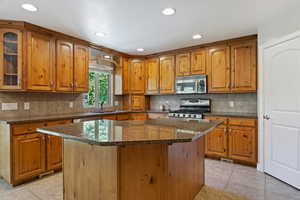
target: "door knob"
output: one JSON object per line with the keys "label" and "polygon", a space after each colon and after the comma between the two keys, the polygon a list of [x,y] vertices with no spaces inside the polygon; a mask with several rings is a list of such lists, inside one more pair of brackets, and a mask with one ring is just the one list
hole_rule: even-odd
{"label": "door knob", "polygon": [[263,117],[263,119],[268,120],[270,120],[270,116],[266,114],[264,114]]}

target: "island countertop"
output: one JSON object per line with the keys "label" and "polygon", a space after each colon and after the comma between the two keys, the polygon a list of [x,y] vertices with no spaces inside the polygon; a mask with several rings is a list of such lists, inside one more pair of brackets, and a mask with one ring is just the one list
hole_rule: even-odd
{"label": "island countertop", "polygon": [[116,146],[134,144],[151,144],[174,143],[190,142],[209,132],[222,123],[221,121],[211,120],[195,120],[173,119],[151,119],[153,120],[135,121],[124,121],[102,120],[95,120],[78,123],[40,128],[36,131],[46,134],[63,137],[65,139],[69,139],[102,146]]}

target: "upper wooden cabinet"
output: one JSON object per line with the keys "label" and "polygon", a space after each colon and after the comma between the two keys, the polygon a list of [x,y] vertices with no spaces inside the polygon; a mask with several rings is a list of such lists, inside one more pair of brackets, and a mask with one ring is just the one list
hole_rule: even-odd
{"label": "upper wooden cabinet", "polygon": [[212,93],[225,92],[230,92],[230,48],[227,46],[217,46],[215,47],[210,47],[208,51],[208,92]]}
{"label": "upper wooden cabinet", "polygon": [[166,56],[160,58],[160,93],[163,94],[170,94],[175,92],[175,60],[174,56]]}
{"label": "upper wooden cabinet", "polygon": [[159,58],[154,58],[152,59],[148,59],[146,62],[146,93],[149,94],[158,94],[159,92],[159,74],[160,69],[159,62]]}
{"label": "upper wooden cabinet", "polygon": [[88,83],[89,63],[89,48],[85,46],[76,44],[74,46],[74,91],[79,92],[87,92],[88,90]]}
{"label": "upper wooden cabinet", "polygon": [[22,31],[18,30],[10,29],[0,29],[0,89],[8,90],[11,89],[16,89],[14,90],[22,89],[22,63],[23,55],[23,35]]}
{"label": "upper wooden cabinet", "polygon": [[123,58],[123,63],[122,61],[123,67],[122,65],[123,69],[123,94],[129,94],[130,90],[129,71],[129,59],[127,58]]}
{"label": "upper wooden cabinet", "polygon": [[73,91],[74,83],[73,84],[74,76],[74,60],[73,56],[74,54],[73,47],[73,43],[65,41],[59,40],[57,40],[56,45],[56,90],[59,91],[64,91],[68,92]]}
{"label": "upper wooden cabinet", "polygon": [[194,75],[205,74],[206,72],[206,57],[207,53],[206,49],[198,49],[200,50],[193,51],[191,54],[191,67],[190,74]]}
{"label": "upper wooden cabinet", "polygon": [[257,59],[257,54],[256,56],[257,48],[256,41],[253,41],[249,42],[245,42],[234,45],[231,46],[231,88],[233,92],[239,92],[256,91],[257,80],[257,65],[256,67]]}
{"label": "upper wooden cabinet", "polygon": [[185,76],[190,75],[191,69],[190,55],[189,53],[186,53],[182,54],[176,55],[176,76]]}
{"label": "upper wooden cabinet", "polygon": [[28,58],[27,59],[27,88],[28,90],[49,91],[54,90],[54,80],[55,46],[55,41],[53,37],[44,34],[40,34],[35,32],[28,32],[28,39],[27,37],[28,45],[27,54]]}
{"label": "upper wooden cabinet", "polygon": [[145,90],[145,71],[144,60],[136,59],[132,59],[134,60],[130,60],[130,93],[135,94],[144,94]]}

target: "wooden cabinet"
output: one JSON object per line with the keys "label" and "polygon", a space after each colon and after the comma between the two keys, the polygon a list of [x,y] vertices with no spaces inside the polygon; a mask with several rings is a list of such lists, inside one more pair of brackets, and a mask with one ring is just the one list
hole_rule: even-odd
{"label": "wooden cabinet", "polygon": [[193,51],[191,54],[191,68],[190,73],[193,75],[205,74],[206,72],[206,57],[207,53],[206,49],[198,49],[200,50]]}
{"label": "wooden cabinet", "polygon": [[74,59],[73,54],[74,56],[73,47],[73,43],[66,41],[61,40],[57,40],[56,45],[56,91],[61,91],[68,92],[73,91],[74,84],[73,86],[74,74]]}
{"label": "wooden cabinet", "polygon": [[130,60],[130,93],[133,94],[144,94],[145,90],[145,71],[144,60],[134,59],[132,60]]}
{"label": "wooden cabinet", "polygon": [[46,164],[45,155],[45,136],[41,134],[37,133],[33,133],[31,134],[14,136],[13,141],[13,165],[14,163],[13,172],[13,176],[14,182],[22,181],[23,180],[38,175],[46,170],[45,162]]}
{"label": "wooden cabinet", "polygon": [[62,167],[62,138],[57,136],[46,135],[46,140],[47,141],[46,148],[47,166],[47,170],[54,170],[61,169]]}
{"label": "wooden cabinet", "polygon": [[87,92],[88,90],[88,85],[89,79],[88,81],[89,65],[89,51],[88,47],[81,45],[75,44],[74,47],[74,91],[79,92]]}
{"label": "wooden cabinet", "polygon": [[256,145],[257,141],[256,140],[256,128],[252,127],[229,126],[228,135],[229,133],[229,150],[228,154],[229,158],[252,163],[256,163],[257,146]]}
{"label": "wooden cabinet", "polygon": [[179,76],[185,76],[190,75],[191,69],[190,55],[189,53],[186,53],[182,54],[176,55],[176,74],[177,78]]}
{"label": "wooden cabinet", "polygon": [[117,120],[117,115],[113,115],[115,114],[111,115],[105,115],[101,117],[102,119],[111,120]]}
{"label": "wooden cabinet", "polygon": [[256,119],[230,117],[232,118],[218,117],[205,117],[205,119],[214,120],[220,120],[225,122],[221,125],[209,133],[205,136],[206,150],[205,152],[207,156],[211,156],[215,157],[232,159],[233,160],[254,165],[257,163],[257,124]]}
{"label": "wooden cabinet", "polygon": [[22,80],[23,46],[23,32],[19,30],[13,29],[0,29],[0,89],[7,90],[11,90],[11,89],[15,90],[22,89]]}
{"label": "wooden cabinet", "polygon": [[123,61],[123,94],[129,94],[130,90],[129,71],[129,62],[128,58],[124,58]]}
{"label": "wooden cabinet", "polygon": [[210,47],[208,51],[208,92],[211,93],[223,93],[230,92],[230,48],[227,46],[217,46],[215,47]]}
{"label": "wooden cabinet", "polygon": [[55,42],[53,37],[47,35],[41,34],[34,32],[28,32],[28,36],[27,40],[28,44],[27,54],[27,90],[48,91],[54,90],[54,73],[55,69],[54,65],[55,61]]}
{"label": "wooden cabinet", "polygon": [[131,98],[131,109],[134,110],[145,110],[145,96],[139,95],[133,95]]}
{"label": "wooden cabinet", "polygon": [[160,72],[159,59],[157,58],[151,58],[153,59],[148,59],[146,62],[146,93],[149,94],[158,94],[159,92],[159,70]]}
{"label": "wooden cabinet", "polygon": [[131,113],[130,116],[130,120],[147,120],[148,118],[148,117],[147,113]]}
{"label": "wooden cabinet", "polygon": [[256,41],[252,41],[250,42],[245,42],[236,44],[231,46],[231,90],[234,92],[243,92],[256,91],[257,75],[257,55],[256,50],[257,48]]}
{"label": "wooden cabinet", "polygon": [[224,126],[222,126],[215,129],[209,133],[205,136],[206,150],[206,154],[212,155],[214,156],[227,157],[228,153],[227,146],[228,146],[227,142],[226,127]]}
{"label": "wooden cabinet", "polygon": [[175,67],[174,56],[167,56],[165,57],[161,57],[160,60],[160,93],[163,94],[171,94],[175,92]]}

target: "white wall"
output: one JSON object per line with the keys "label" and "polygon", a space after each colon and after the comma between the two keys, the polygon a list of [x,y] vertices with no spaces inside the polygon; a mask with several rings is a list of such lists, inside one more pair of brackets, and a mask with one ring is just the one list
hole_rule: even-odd
{"label": "white wall", "polygon": [[[263,81],[263,68],[262,61],[263,57],[261,49],[264,44],[269,43],[276,41],[285,36],[291,34],[295,32],[300,31],[300,0],[285,0],[283,5],[277,5],[280,9],[276,10],[276,12],[271,15],[265,14],[263,13],[268,11],[264,10],[260,10],[257,12],[258,18],[258,55],[258,116],[259,122],[258,133],[259,137],[258,138],[259,142],[258,146],[259,150],[258,157],[259,162],[258,165],[258,170],[263,171],[264,169],[264,154],[263,127],[263,116],[264,112],[263,107],[264,100]],[[275,4],[278,2],[273,0],[273,2],[269,2]],[[264,16],[267,16],[267,18],[263,19]],[[257,5],[259,8],[259,3]]]}

